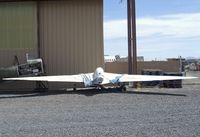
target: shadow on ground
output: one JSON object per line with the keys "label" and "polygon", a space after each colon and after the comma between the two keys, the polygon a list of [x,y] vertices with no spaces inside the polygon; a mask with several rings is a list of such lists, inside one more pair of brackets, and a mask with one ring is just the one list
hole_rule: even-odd
{"label": "shadow on ground", "polygon": [[0,91],[0,99],[17,98],[33,97],[48,96],[67,94],[74,94],[88,96],[94,96],[100,94],[126,94],[147,95],[151,95],[168,96],[177,96],[186,97],[186,95],[184,94],[169,93],[159,92],[152,92],[134,91],[121,92],[120,90],[113,88],[111,89],[104,90],[96,89],[83,89],[74,91],[58,90],[50,90],[41,92],[35,91]]}

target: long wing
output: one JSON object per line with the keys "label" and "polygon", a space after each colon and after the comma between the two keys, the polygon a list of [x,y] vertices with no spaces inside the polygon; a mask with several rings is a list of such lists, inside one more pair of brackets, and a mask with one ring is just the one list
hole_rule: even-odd
{"label": "long wing", "polygon": [[120,79],[119,77],[119,82],[133,82],[148,81],[156,81],[171,80],[178,80],[189,79],[193,79],[197,77],[192,77],[176,76],[159,76],[143,75],[123,75]]}
{"label": "long wing", "polygon": [[175,76],[163,76],[147,75],[135,75],[121,74],[109,73],[105,73],[104,75],[105,79],[103,83],[104,84],[112,83],[125,82],[134,82],[149,81],[155,81],[170,80],[174,80],[189,79],[193,79],[198,77],[191,77]]}
{"label": "long wing", "polygon": [[24,81],[41,81],[56,82],[84,82],[83,79],[83,78],[82,74],[78,74],[80,75],[64,75],[50,76],[46,76],[30,77],[26,77],[10,78],[3,78],[3,80],[9,80]]}

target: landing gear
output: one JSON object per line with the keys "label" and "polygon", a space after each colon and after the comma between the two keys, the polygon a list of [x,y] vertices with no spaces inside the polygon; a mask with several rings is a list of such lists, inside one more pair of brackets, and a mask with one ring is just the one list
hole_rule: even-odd
{"label": "landing gear", "polygon": [[122,92],[126,92],[127,90],[127,86],[126,88],[125,84],[119,85],[119,88],[118,89]]}
{"label": "landing gear", "polygon": [[120,88],[122,92],[126,92],[127,90],[126,86],[125,85],[121,87]]}
{"label": "landing gear", "polygon": [[99,86],[100,90],[104,90],[104,91],[108,89],[106,88],[102,85],[101,85]]}

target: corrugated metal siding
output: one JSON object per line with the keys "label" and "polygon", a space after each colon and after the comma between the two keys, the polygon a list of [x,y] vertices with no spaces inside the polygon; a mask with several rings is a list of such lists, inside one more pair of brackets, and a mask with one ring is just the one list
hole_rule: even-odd
{"label": "corrugated metal siding", "polygon": [[71,74],[91,71],[92,73],[97,66],[103,66],[103,0],[68,0],[66,1],[40,1],[40,21],[41,51],[41,55],[45,62],[46,70],[48,75],[63,74]]}
{"label": "corrugated metal siding", "polygon": [[9,3],[3,2],[5,3],[0,3],[0,67],[4,67],[11,66],[15,55],[17,55],[20,61],[23,62],[25,61],[25,53],[31,53],[31,54],[36,56],[37,44],[37,36],[36,31],[37,33],[36,10],[36,6],[35,2],[13,2]]}
{"label": "corrugated metal siding", "polygon": [[[28,53],[34,56],[37,56],[37,31],[36,4],[35,2],[3,2],[1,3],[0,4],[0,67],[8,67],[13,65],[14,57],[15,56],[19,57],[18,58],[20,63],[24,63],[26,60],[25,54]],[[29,88],[33,88],[33,84],[29,82],[29,83],[24,84],[23,82],[12,82],[14,83],[7,82],[9,83],[2,84],[0,85],[0,89],[4,89]]]}
{"label": "corrugated metal siding", "polygon": [[[39,1],[39,9],[40,13],[39,16],[40,22],[39,26],[40,30],[39,32],[41,49],[41,56],[44,60],[46,70],[48,75],[65,74],[70,74],[86,72],[93,72],[95,68],[99,66],[103,66],[103,0],[69,0],[63,1],[57,0],[59,1]],[[9,24],[15,23],[20,25],[15,25],[15,31],[20,31],[20,33],[14,33],[16,37],[12,34],[6,38],[9,40],[14,40],[13,45],[6,41],[5,40],[1,43],[0,52],[0,67],[4,67],[12,65],[14,57],[14,55],[17,55],[21,63],[25,62],[25,53],[30,53],[33,55],[37,55],[37,11],[36,2],[10,2],[12,3],[0,3],[1,7],[0,11],[3,16],[7,16],[12,19],[7,20],[8,22],[13,21]],[[67,87],[70,85],[62,84],[50,84],[51,88],[56,88]],[[3,35],[3,29],[10,29],[14,26],[12,25],[5,27],[0,26],[1,35]],[[16,9],[20,10],[18,15],[19,19],[15,20],[12,18],[16,18],[15,13]],[[4,4],[6,5],[6,9],[11,11],[1,12],[1,10],[6,10],[2,8]],[[16,85],[22,84],[20,87],[24,89],[24,85],[28,85],[29,84],[24,84],[18,82]],[[10,87],[16,88],[16,87],[15,84],[10,84],[9,83]],[[1,85],[0,89],[6,89]],[[2,21],[0,24],[5,24]],[[2,44],[7,42],[9,44]],[[28,26],[24,28],[24,26]],[[9,31],[5,32],[8,33]]]}

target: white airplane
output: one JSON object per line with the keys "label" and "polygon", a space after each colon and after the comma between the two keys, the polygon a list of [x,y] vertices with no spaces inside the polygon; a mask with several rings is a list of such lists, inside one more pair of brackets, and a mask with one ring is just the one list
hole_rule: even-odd
{"label": "white airplane", "polygon": [[8,78],[3,78],[3,80],[9,80],[28,81],[38,81],[57,82],[65,82],[80,83],[84,83],[85,87],[99,87],[101,88],[106,84],[120,85],[121,84],[122,85],[121,89],[124,90],[126,90],[123,83],[128,82],[134,82],[149,81],[153,81],[172,80],[191,79],[198,78],[196,77],[192,77],[174,76],[163,76],[145,75],[134,75],[122,74],[110,73],[104,72],[103,68],[100,67],[96,69],[94,73],[89,73],[73,75],[66,75],[44,76],[30,77],[26,77]]}

